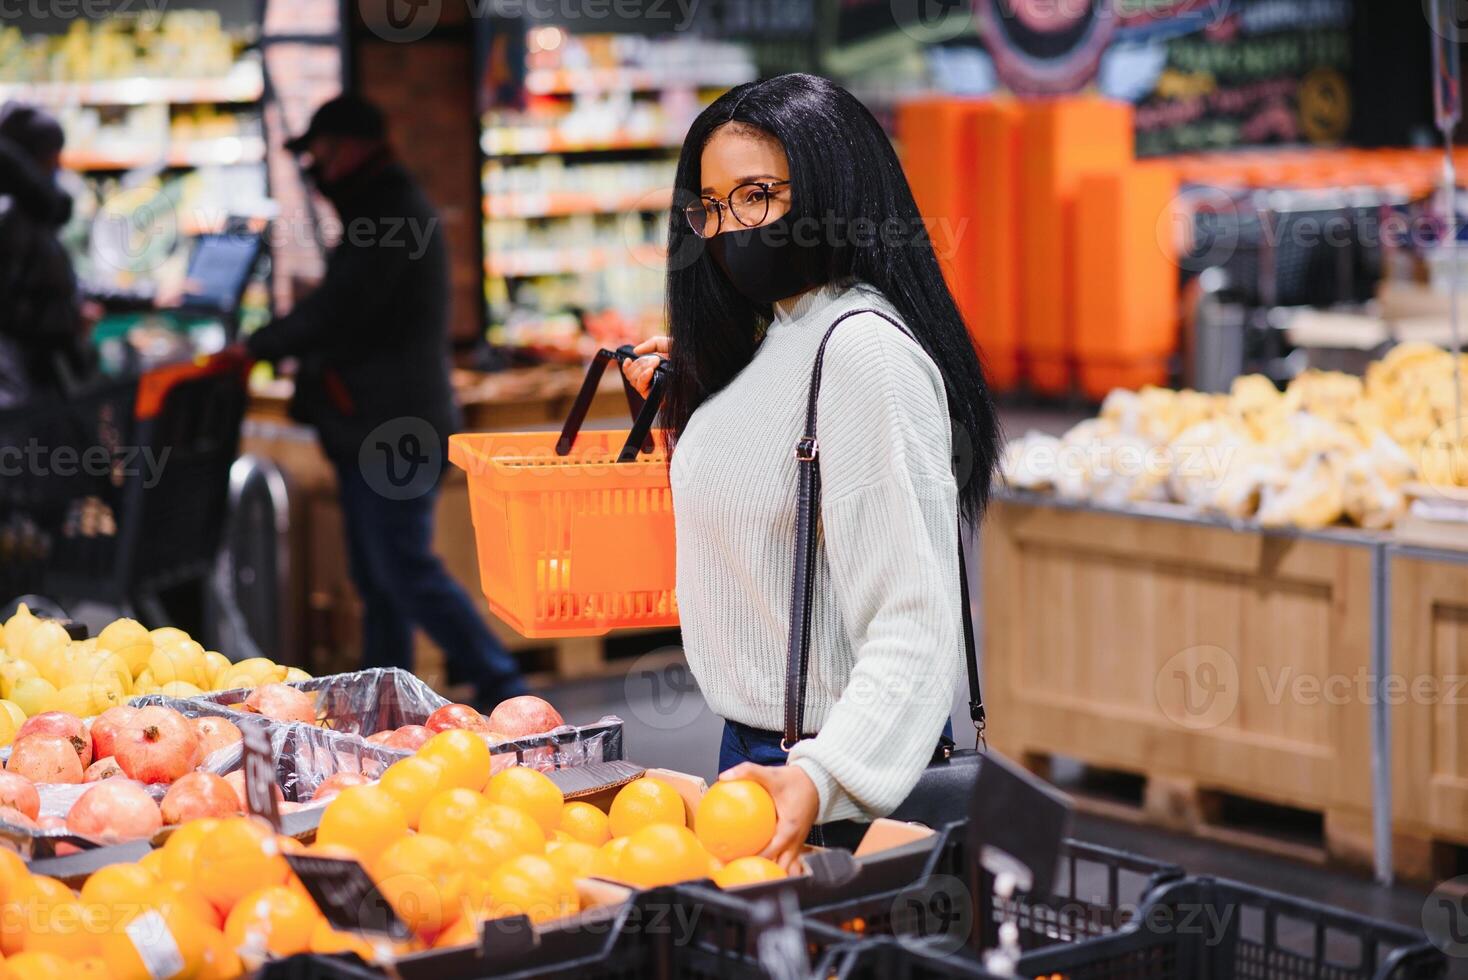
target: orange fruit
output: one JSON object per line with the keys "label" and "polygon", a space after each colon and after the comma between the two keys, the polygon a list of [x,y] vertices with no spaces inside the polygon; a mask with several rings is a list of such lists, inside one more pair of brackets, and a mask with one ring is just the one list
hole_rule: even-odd
{"label": "orange fruit", "polygon": [[0,966],[0,975],[7,980],[53,980],[72,974],[72,967],[68,960],[54,953],[42,952],[25,952],[6,959]]}
{"label": "orange fruit", "polygon": [[377,953],[370,941],[360,935],[335,930],[328,921],[323,918],[318,920],[313,930],[310,943],[310,952],[322,955],[330,955],[349,952],[356,954],[367,963],[373,963],[377,958]]}
{"label": "orange fruit", "polygon": [[501,804],[489,803],[474,820],[471,827],[481,824],[488,824],[500,828],[513,837],[522,853],[542,854],[546,843],[546,836],[539,823],[525,811]]}
{"label": "orange fruit", "polygon": [[139,866],[144,868],[161,880],[167,877],[165,873],[165,854],[163,848],[158,848],[147,853],[137,862]]}
{"label": "orange fruit", "polygon": [[215,929],[223,929],[224,917],[193,883],[172,880],[161,883],[160,892],[164,900],[171,900],[176,902],[187,911],[193,914],[201,923]]}
{"label": "orange fruit", "polygon": [[390,765],[380,778],[379,785],[397,801],[402,810],[410,828],[417,829],[421,812],[427,801],[441,789],[444,776],[443,767],[431,757],[412,756]]}
{"label": "orange fruit", "polygon": [[686,827],[685,805],[682,797],[668,784],[651,777],[644,777],[634,781],[621,789],[614,799],[609,812],[609,829],[613,837],[627,836],[644,827],[654,824],[670,824]]}
{"label": "orange fruit", "polygon": [[211,928],[205,931],[200,970],[194,980],[233,980],[245,974],[246,970],[243,963],[225,935],[220,929]]}
{"label": "orange fruit", "polygon": [[473,732],[461,729],[452,729],[435,734],[417,751],[419,756],[430,758],[442,764],[444,772],[443,786],[466,788],[477,792],[483,790],[490,777],[492,761],[489,746],[484,738]]}
{"label": "orange fruit", "polygon": [[498,803],[524,810],[534,818],[548,836],[558,827],[565,801],[561,790],[543,772],[522,766],[513,766],[502,771],[490,778],[484,790],[485,797],[493,803]]}
{"label": "orange fruit", "polygon": [[0,908],[0,949],[6,958],[13,956],[25,949],[31,934],[50,930],[50,911],[57,906],[67,906],[76,899],[70,888],[53,877],[29,876],[13,881]]}
{"label": "orange fruit", "polygon": [[580,841],[549,842],[546,849],[546,857],[573,880],[590,876],[598,853],[598,848]]}
{"label": "orange fruit", "polygon": [[750,780],[730,780],[715,783],[700,800],[696,810],[694,826],[696,835],[709,852],[722,861],[729,862],[737,858],[756,855],[763,851],[773,837],[776,829],[776,811],[772,797],[762,786]]}
{"label": "orange fruit", "polygon": [[203,964],[208,935],[211,930],[186,911],[180,904],[164,901],[139,915],[112,922],[100,937],[101,955],[113,980],[153,980],[153,974],[139,952],[139,945],[150,950],[152,956],[183,963],[181,975],[192,976],[198,973]]}
{"label": "orange fruit", "polygon": [[471,826],[457,842],[462,865],[470,875],[484,877],[512,858],[527,854],[540,854],[544,850],[527,847],[524,840],[503,827],[493,823],[480,821]]}
{"label": "orange fruit", "polygon": [[595,806],[584,802],[574,801],[565,804],[561,811],[558,825],[558,829],[574,840],[597,847],[611,839],[610,825],[608,816]]}
{"label": "orange fruit", "polygon": [[17,853],[0,847],[0,897],[6,896],[13,883],[29,878],[30,874],[25,862]]}
{"label": "orange fruit", "polygon": [[80,980],[110,980],[105,960],[98,955],[72,960],[68,976]]}
{"label": "orange fruit", "polygon": [[623,880],[620,868],[620,856],[630,838],[624,837],[614,838],[599,849],[590,869],[590,876],[619,882]]}
{"label": "orange fruit", "polygon": [[381,853],[389,845],[409,831],[407,818],[394,796],[377,784],[348,787],[328,803],[322,815],[316,838],[317,843],[339,845],[349,848],[364,859]]}
{"label": "orange fruit", "polygon": [[468,946],[472,945],[477,946],[480,941],[480,924],[471,916],[463,915],[449,928],[437,937],[432,944],[433,948],[440,949]]}
{"label": "orange fruit", "polygon": [[199,843],[195,852],[194,883],[200,893],[226,918],[238,901],[246,895],[267,887],[286,884],[290,872],[273,834],[264,824],[246,817],[222,820],[211,834]]}
{"label": "orange fruit", "polygon": [[653,824],[642,828],[630,836],[617,861],[617,867],[626,882],[640,888],[647,888],[705,878],[708,870],[708,854],[695,835],[684,826],[669,824]]}
{"label": "orange fruit", "polygon": [[308,900],[283,885],[273,885],[248,893],[237,902],[227,918],[224,933],[232,948],[254,958],[263,957],[266,953],[281,957],[307,951],[320,913]]}
{"label": "orange fruit", "polygon": [[456,840],[461,837],[474,818],[484,811],[486,804],[485,797],[479,793],[460,787],[456,787],[439,791],[425,804],[419,818],[419,831],[448,840]]}
{"label": "orange fruit", "polygon": [[373,877],[379,889],[403,921],[421,936],[432,939],[453,923],[460,913],[460,902],[465,886],[465,861],[459,849],[448,841],[428,835],[418,834],[401,838],[386,849],[373,865]]}
{"label": "orange fruit", "polygon": [[74,899],[38,906],[33,912],[29,932],[23,942],[24,952],[51,953],[69,959],[96,955],[99,951],[99,935],[107,926],[109,915],[108,910],[96,905],[86,905]]}
{"label": "orange fruit", "polygon": [[500,865],[485,881],[491,899],[490,916],[527,915],[533,922],[547,922],[579,911],[579,900],[573,882],[544,856],[522,855]]}
{"label": "orange fruit", "polygon": [[81,902],[106,906],[143,906],[155,900],[162,883],[153,873],[139,864],[123,864],[104,867],[94,872],[83,885],[80,892]]}
{"label": "orange fruit", "polygon": [[787,877],[786,873],[778,864],[765,858],[756,856],[748,856],[735,859],[712,874],[713,881],[721,888],[731,888],[756,883],[782,879]]}
{"label": "orange fruit", "polygon": [[215,818],[204,818],[190,822],[173,832],[159,851],[162,868],[158,873],[160,878],[187,881],[193,880],[197,864],[196,859],[200,843],[218,828],[221,821]]}

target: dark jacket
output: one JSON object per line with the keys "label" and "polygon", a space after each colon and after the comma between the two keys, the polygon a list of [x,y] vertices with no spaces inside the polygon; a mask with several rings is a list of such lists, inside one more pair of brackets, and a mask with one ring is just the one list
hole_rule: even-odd
{"label": "dark jacket", "polygon": [[428,421],[444,440],[459,427],[459,418],[450,382],[449,317],[450,287],[447,253],[439,215],[402,166],[390,162],[357,179],[334,200],[343,228],[342,241],[328,257],[323,283],[290,312],[253,334],[247,342],[250,353],[261,360],[299,359],[291,416],[316,428],[325,453],[339,463],[355,463],[366,436],[385,421],[413,416]]}
{"label": "dark jacket", "polygon": [[71,199],[48,178],[21,148],[0,136],[0,407],[7,407],[47,393],[63,390],[68,382],[82,379],[92,368],[93,358],[80,308],[80,294],[71,261],[57,235],[71,213]]}

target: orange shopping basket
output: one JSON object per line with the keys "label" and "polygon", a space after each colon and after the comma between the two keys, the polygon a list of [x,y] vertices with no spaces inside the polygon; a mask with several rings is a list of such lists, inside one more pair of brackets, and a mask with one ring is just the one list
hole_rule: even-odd
{"label": "orange shopping basket", "polygon": [[674,523],[666,453],[658,435],[651,432],[666,382],[667,364],[659,366],[645,402],[628,384],[627,393],[635,420],[632,430],[580,432],[607,365],[635,358],[631,346],[598,352],[562,432],[457,434],[450,437],[449,459],[467,473],[483,593],[495,614],[526,637],[600,636],[616,629],[676,626]]}

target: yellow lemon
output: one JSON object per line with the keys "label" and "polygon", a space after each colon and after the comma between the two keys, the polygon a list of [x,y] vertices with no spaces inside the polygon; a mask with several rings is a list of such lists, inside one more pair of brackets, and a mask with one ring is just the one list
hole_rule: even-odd
{"label": "yellow lemon", "polygon": [[155,650],[182,642],[188,642],[192,639],[186,631],[172,627],[163,627],[150,630],[150,638]]}
{"label": "yellow lemon", "polygon": [[50,700],[50,707],[46,710],[62,711],[80,718],[92,717],[96,713],[93,708],[93,693],[91,688],[84,684],[74,684],[60,689]]}
{"label": "yellow lemon", "polygon": [[68,685],[76,662],[72,654],[66,648],[53,648],[51,654],[46,657],[32,660],[40,675],[58,689]]}
{"label": "yellow lemon", "polygon": [[102,630],[97,639],[97,648],[118,655],[127,664],[131,677],[135,677],[145,666],[154,649],[152,637],[142,625],[134,620],[123,618],[115,621]]}
{"label": "yellow lemon", "polygon": [[55,686],[42,677],[32,677],[19,682],[12,691],[10,699],[29,717],[50,710],[58,692]]}
{"label": "yellow lemon", "polygon": [[25,679],[40,677],[40,673],[33,664],[26,660],[13,660],[0,665],[0,695],[9,698],[18,682]]}
{"label": "yellow lemon", "polygon": [[19,656],[31,661],[44,675],[47,665],[64,656],[65,652],[71,641],[64,627],[59,623],[49,620],[38,620],[27,636],[24,648],[19,652]]}
{"label": "yellow lemon", "polygon": [[27,717],[23,710],[12,701],[6,700],[0,700],[0,712],[8,716],[14,721],[17,726],[23,724]]}
{"label": "yellow lemon", "polygon": [[312,679],[312,675],[300,668],[296,667],[291,667],[287,669],[284,679],[284,683],[293,683]]}
{"label": "yellow lemon", "polygon": [[17,610],[3,626],[3,645],[11,657],[19,657],[24,649],[27,639],[37,620],[25,604],[21,603]]}
{"label": "yellow lemon", "polygon": [[20,724],[8,711],[2,711],[0,715],[0,748],[12,743]]}
{"label": "yellow lemon", "polygon": [[216,651],[206,651],[204,655],[208,683],[212,686],[232,665],[228,658]]}
{"label": "yellow lemon", "polygon": [[157,684],[164,685],[177,681],[185,682],[198,687],[208,684],[203,648],[192,640],[156,649],[148,661],[148,668]]}
{"label": "yellow lemon", "polygon": [[160,686],[160,693],[173,698],[188,698],[200,696],[205,692],[194,684],[183,681],[174,681]]}

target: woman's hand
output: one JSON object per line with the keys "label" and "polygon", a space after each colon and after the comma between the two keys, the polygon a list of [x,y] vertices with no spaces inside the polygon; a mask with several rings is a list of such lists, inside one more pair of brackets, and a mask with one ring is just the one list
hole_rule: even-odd
{"label": "woman's hand", "polygon": [[776,832],[761,856],[777,862],[787,873],[793,873],[795,864],[815,822],[819,807],[819,793],[808,775],[798,766],[768,767],[745,762],[721,774],[720,780],[748,779],[764,787],[774,799],[777,817]]}
{"label": "woman's hand", "polygon": [[633,386],[644,398],[649,395],[653,374],[662,361],[671,355],[671,339],[666,336],[657,336],[636,346],[633,351],[639,356],[637,360],[626,362],[623,366],[623,374]]}

